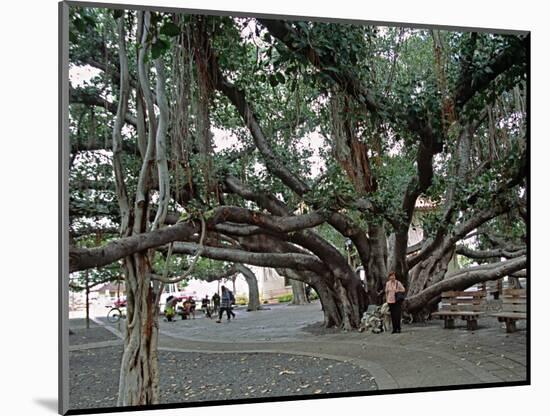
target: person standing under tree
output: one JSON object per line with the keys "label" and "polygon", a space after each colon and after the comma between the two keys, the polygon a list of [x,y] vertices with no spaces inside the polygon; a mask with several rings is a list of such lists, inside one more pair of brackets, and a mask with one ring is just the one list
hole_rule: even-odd
{"label": "person standing under tree", "polygon": [[221,302],[218,317],[217,323],[221,323],[221,319],[223,315],[223,312],[226,311],[227,313],[227,320],[230,321],[232,312],[231,311],[231,296],[230,292],[225,286],[221,286],[222,293],[221,296]]}
{"label": "person standing under tree", "polygon": [[308,284],[306,284],[305,287],[305,291],[306,301],[309,303],[311,303],[311,298],[310,300],[311,292],[312,287]]}
{"label": "person standing under tree", "polygon": [[394,271],[391,271],[388,276],[388,280],[385,287],[386,301],[389,305],[392,322],[392,333],[401,333],[401,302],[398,302],[396,298],[396,292],[405,292],[405,289],[401,282],[396,279],[396,275]]}
{"label": "person standing under tree", "polygon": [[192,319],[195,319],[196,302],[193,298],[192,296],[189,296],[190,308],[190,314],[192,315]]}
{"label": "person standing under tree", "polygon": [[208,295],[206,295],[201,301],[201,309],[205,315],[209,318],[212,318],[210,311],[210,301],[208,297]]}

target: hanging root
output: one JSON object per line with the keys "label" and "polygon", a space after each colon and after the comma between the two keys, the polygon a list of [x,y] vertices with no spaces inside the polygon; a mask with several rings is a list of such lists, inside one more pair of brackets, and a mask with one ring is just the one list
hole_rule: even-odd
{"label": "hanging root", "polygon": [[[180,276],[176,278],[172,279],[167,278],[168,268],[166,264],[166,266],[162,276],[155,275],[151,275],[151,279],[167,284],[177,283],[187,278],[193,271],[196,264],[198,260],[202,255],[204,251],[204,242],[206,234],[206,223],[203,217],[204,216],[200,216],[201,226],[201,235],[198,249],[192,260],[190,265],[186,271]],[[170,244],[167,257],[166,262],[168,264],[169,259],[172,253],[173,243]]]}

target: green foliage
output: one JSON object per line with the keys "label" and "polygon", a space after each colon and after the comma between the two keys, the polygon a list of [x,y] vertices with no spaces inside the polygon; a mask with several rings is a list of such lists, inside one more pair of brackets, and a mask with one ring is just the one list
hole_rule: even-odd
{"label": "green foliage", "polygon": [[465,256],[459,255],[457,255],[457,261],[460,269],[466,268],[472,266],[474,263],[475,262],[471,259]]}
{"label": "green foliage", "polygon": [[222,261],[218,261],[206,258],[199,258],[193,270],[192,277],[198,279],[207,279],[223,275],[231,266],[231,264]]}
{"label": "green foliage", "polygon": [[286,303],[292,301],[293,297],[293,295],[291,294],[286,294],[288,295],[284,295],[277,297],[278,302],[281,303]]}
{"label": "green foliage", "polygon": [[245,295],[237,295],[235,299],[235,303],[238,305],[239,305],[243,306],[248,304],[248,297]]}
{"label": "green foliage", "polygon": [[161,28],[160,29],[160,34],[167,36],[172,37],[180,35],[181,31],[180,29],[177,25],[170,21],[165,21]]}
{"label": "green foliage", "polygon": [[326,171],[321,180],[313,190],[306,195],[305,199],[310,205],[322,207],[328,209],[339,209],[351,203],[356,197],[356,191],[343,170],[339,164],[332,160],[328,160],[329,164]]}

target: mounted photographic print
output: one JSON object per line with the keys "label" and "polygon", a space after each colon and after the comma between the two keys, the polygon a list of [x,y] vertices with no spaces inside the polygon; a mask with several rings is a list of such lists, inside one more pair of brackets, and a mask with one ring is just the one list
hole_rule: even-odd
{"label": "mounted photographic print", "polygon": [[73,414],[357,396],[529,384],[529,285],[528,281],[529,149],[529,32],[251,14],[88,3],[60,2],[60,181],[62,225],[60,263],[60,414]]}

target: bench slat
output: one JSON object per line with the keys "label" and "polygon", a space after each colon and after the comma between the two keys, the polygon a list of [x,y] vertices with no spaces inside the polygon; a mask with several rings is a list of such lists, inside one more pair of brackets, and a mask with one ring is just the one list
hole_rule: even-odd
{"label": "bench slat", "polygon": [[526,313],[527,311],[527,305],[523,304],[524,305],[512,304],[503,304],[502,307],[502,312],[517,312]]}
{"label": "bench slat", "polygon": [[485,291],[446,291],[441,294],[442,299],[443,298],[452,298],[463,297],[467,298],[478,297],[483,297],[487,296]]}
{"label": "bench slat", "polygon": [[502,293],[504,297],[505,296],[520,296],[525,297],[526,295],[526,289],[516,289],[511,288],[507,289],[504,289]]}
{"label": "bench slat", "polygon": [[448,316],[477,316],[485,314],[483,312],[463,311],[439,311],[431,314],[433,318],[433,316],[443,316],[441,317]]}
{"label": "bench slat", "polygon": [[502,300],[502,304],[505,305],[527,305],[527,299],[513,298],[505,298],[503,299]]}
{"label": "bench slat", "polygon": [[517,319],[527,319],[527,315],[526,313],[514,312],[502,312],[498,313],[495,313],[490,315],[498,318]]}

